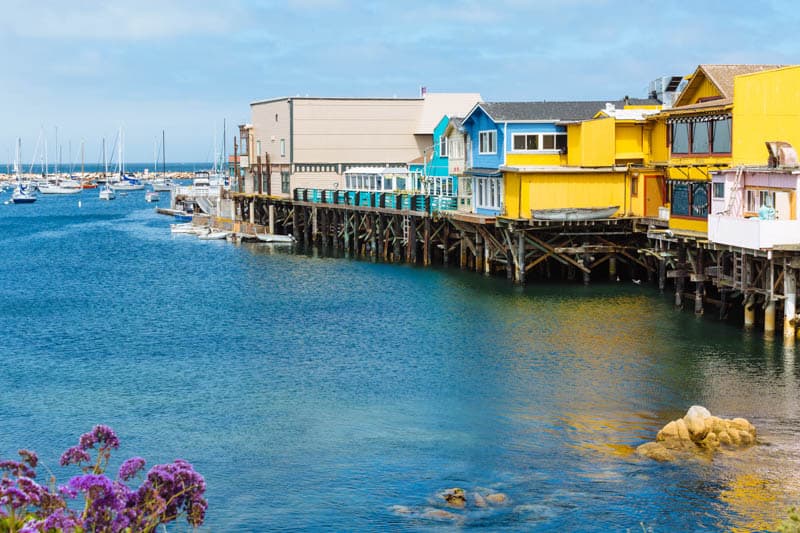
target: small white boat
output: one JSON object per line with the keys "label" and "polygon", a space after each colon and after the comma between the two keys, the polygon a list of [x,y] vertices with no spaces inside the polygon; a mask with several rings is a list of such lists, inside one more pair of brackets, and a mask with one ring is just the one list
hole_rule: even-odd
{"label": "small white boat", "polygon": [[209,228],[207,233],[202,233],[198,234],[198,239],[203,240],[219,240],[226,239],[229,233],[230,232],[224,231],[214,231]]}
{"label": "small white boat", "polygon": [[294,237],[290,235],[286,235],[272,234],[266,233],[264,234],[255,234],[259,241],[270,243],[283,243],[290,244],[295,241]]}
{"label": "small white boat", "polygon": [[178,234],[198,234],[202,232],[207,232],[208,228],[201,226],[197,226],[191,223],[183,223],[181,224],[171,224],[171,232]]}
{"label": "small white boat", "polygon": [[111,200],[115,199],[116,195],[113,189],[107,185],[104,185],[101,189],[99,193],[99,200]]}
{"label": "small white boat", "polygon": [[610,218],[618,211],[620,206],[616,206],[585,208],[567,208],[555,209],[531,210],[532,218],[536,220],[559,221],[581,221],[603,219]]}
{"label": "small white boat", "polygon": [[75,194],[80,193],[82,189],[80,185],[74,186],[70,183],[58,182],[56,183],[39,183],[38,188],[40,193],[45,194]]}
{"label": "small white boat", "polygon": [[20,184],[14,191],[11,197],[11,202],[15,204],[30,203],[35,202],[37,198],[35,193],[29,188],[23,188]]}
{"label": "small white boat", "polygon": [[145,201],[148,202],[159,202],[160,200],[160,195],[158,191],[152,190],[154,191],[150,191],[146,192],[145,197]]}
{"label": "small white boat", "polygon": [[156,179],[151,182],[151,185],[154,191],[163,192],[167,192],[171,191],[173,185],[171,179]]}

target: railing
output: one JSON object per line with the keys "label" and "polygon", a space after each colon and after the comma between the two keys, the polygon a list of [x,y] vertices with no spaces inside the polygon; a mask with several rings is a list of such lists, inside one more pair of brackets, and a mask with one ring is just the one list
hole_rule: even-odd
{"label": "railing", "polygon": [[435,196],[423,194],[409,193],[354,191],[296,188],[293,192],[293,200],[314,203],[379,208],[423,212],[430,214],[441,211],[457,210],[457,197]]}

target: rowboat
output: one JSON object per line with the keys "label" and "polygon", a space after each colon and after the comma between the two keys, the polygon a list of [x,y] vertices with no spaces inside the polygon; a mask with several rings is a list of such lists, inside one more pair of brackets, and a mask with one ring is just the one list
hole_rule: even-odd
{"label": "rowboat", "polygon": [[198,234],[198,239],[203,240],[219,240],[226,239],[229,233],[230,232],[224,231],[213,231],[209,229],[207,233]]}
{"label": "rowboat", "polygon": [[563,208],[555,209],[531,210],[532,218],[537,220],[558,221],[580,221],[602,219],[611,218],[619,209],[619,205],[615,206],[586,208]]}
{"label": "rowboat", "polygon": [[256,234],[257,239],[262,242],[273,243],[285,243],[290,244],[294,242],[294,237],[290,235],[286,235],[274,234],[264,233],[266,234]]}

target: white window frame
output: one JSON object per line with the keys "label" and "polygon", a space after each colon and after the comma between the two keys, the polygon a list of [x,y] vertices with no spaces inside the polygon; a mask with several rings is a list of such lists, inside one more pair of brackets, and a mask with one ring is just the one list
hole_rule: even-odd
{"label": "white window frame", "polygon": [[[479,137],[478,141],[479,155],[489,155],[497,153],[497,130],[483,130],[479,132]],[[491,139],[494,150],[492,151],[484,151],[481,149],[482,141],[484,135],[487,135],[489,139]]]}
{"label": "white window frame", "polygon": [[441,136],[439,140],[439,158],[447,158],[449,155],[448,148],[447,137]]}
{"label": "white window frame", "polygon": [[[567,134],[566,132],[542,132],[538,133],[512,133],[511,140],[510,151],[516,153],[527,153],[550,154],[562,153],[562,150],[555,147],[558,145],[557,138],[559,136],[566,138]],[[530,136],[538,136],[537,144],[539,148],[535,150],[521,149],[514,149],[516,137],[527,137]],[[554,148],[550,149],[544,149],[544,136],[554,136]],[[527,138],[525,144],[527,147]]]}
{"label": "white window frame", "polygon": [[286,155],[286,144],[285,139],[280,139],[280,155],[281,157],[285,157]]}
{"label": "white window frame", "polygon": [[479,177],[475,177],[475,182],[473,188],[473,193],[475,200],[473,205],[477,208],[489,209],[502,211],[502,207],[504,186],[502,178]]}
{"label": "white window frame", "polygon": [[456,159],[464,159],[464,144],[463,139],[459,138],[449,138],[448,157],[452,157]]}

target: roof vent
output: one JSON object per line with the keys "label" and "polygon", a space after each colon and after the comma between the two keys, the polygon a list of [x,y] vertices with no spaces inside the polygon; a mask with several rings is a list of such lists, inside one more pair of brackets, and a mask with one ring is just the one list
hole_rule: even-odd
{"label": "roof vent", "polygon": [[768,165],[770,168],[787,167],[795,168],[799,166],[798,156],[796,151],[790,143],[783,141],[767,141],[765,143],[769,152],[769,156]]}
{"label": "roof vent", "polygon": [[605,112],[608,114],[613,114],[615,111],[615,106],[613,103],[607,102],[605,105]]}

